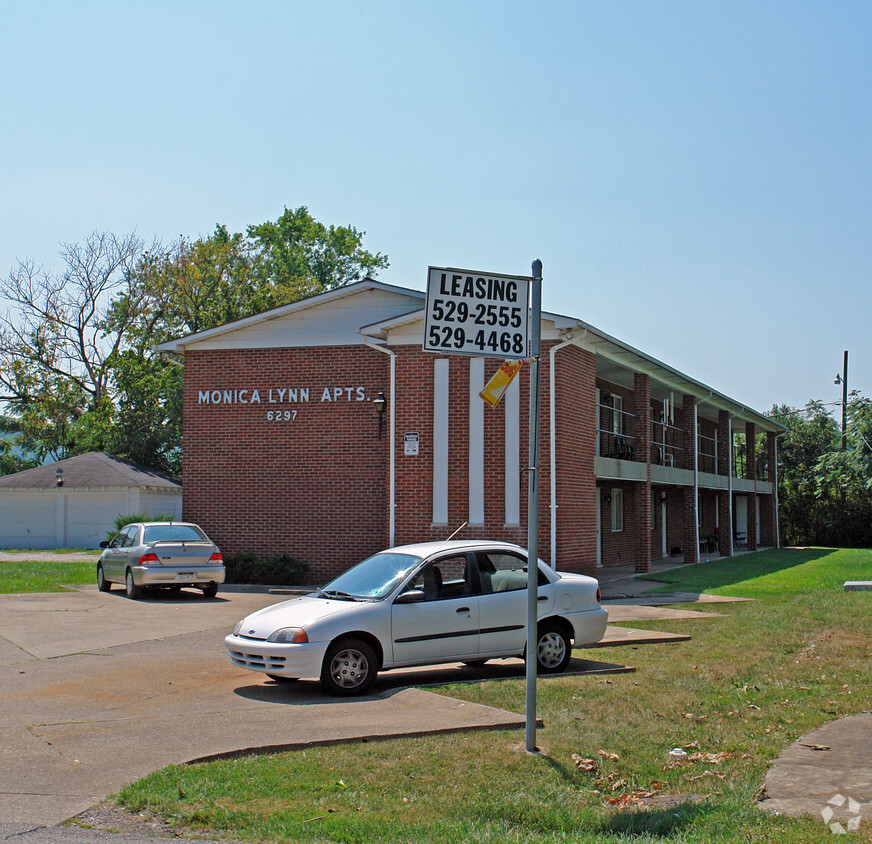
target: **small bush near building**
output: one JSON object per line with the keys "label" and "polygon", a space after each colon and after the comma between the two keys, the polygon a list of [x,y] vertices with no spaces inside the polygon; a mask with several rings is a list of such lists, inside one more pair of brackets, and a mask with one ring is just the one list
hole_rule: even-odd
{"label": "small bush near building", "polygon": [[225,555],[226,583],[245,583],[269,585],[299,585],[306,582],[306,576],[310,570],[310,566],[304,562],[300,561],[285,553],[260,557],[254,552],[242,552],[237,554]]}

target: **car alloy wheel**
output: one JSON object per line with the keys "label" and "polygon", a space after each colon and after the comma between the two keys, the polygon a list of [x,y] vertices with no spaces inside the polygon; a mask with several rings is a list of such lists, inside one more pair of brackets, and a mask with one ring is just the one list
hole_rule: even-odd
{"label": "car alloy wheel", "polygon": [[568,664],[571,657],[571,644],[560,627],[552,623],[540,627],[537,645],[537,657],[538,669],[540,673],[558,673],[564,670]]}
{"label": "car alloy wheel", "polygon": [[377,672],[377,661],[375,653],[371,647],[364,642],[357,640],[344,640],[333,644],[328,650],[324,662],[321,678],[325,690],[335,695],[346,696],[361,694],[372,684]]}

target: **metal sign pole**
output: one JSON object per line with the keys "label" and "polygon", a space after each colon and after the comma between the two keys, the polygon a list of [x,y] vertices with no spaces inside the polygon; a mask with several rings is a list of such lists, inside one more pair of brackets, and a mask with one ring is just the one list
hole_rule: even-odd
{"label": "metal sign pole", "polygon": [[533,277],[531,287],[530,320],[531,359],[530,370],[529,424],[528,527],[528,566],[526,634],[527,648],[526,673],[526,752],[537,752],[536,739],[536,690],[538,637],[537,633],[538,579],[538,557],[539,479],[538,475],[539,447],[540,387],[539,361],[541,348],[541,304],[542,262],[537,259],[532,263]]}

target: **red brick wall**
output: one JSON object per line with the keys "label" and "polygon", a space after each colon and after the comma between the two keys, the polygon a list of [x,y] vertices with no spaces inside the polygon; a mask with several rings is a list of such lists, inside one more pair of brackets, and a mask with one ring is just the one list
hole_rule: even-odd
{"label": "red brick wall", "polygon": [[[298,349],[191,351],[186,354],[184,405],[184,517],[200,524],[226,554],[249,550],[261,553],[286,552],[313,566],[311,582],[322,582],[387,544],[387,482],[388,452],[387,425],[382,440],[377,440],[377,417],[370,400],[381,390],[388,391],[388,357],[364,346],[322,349]],[[261,403],[199,404],[200,390],[256,390],[260,392]],[[309,387],[310,401],[295,403],[269,403],[269,389]],[[321,401],[323,388],[364,387],[366,400],[345,393],[335,401]],[[298,411],[295,421],[269,421],[268,412]]]}
{"label": "red brick wall", "polygon": [[[469,357],[449,356],[449,419],[448,526],[432,524],[433,500],[433,398],[434,362],[438,356],[424,352],[418,347],[397,348],[397,369],[396,544],[446,538],[469,519]],[[456,537],[464,539],[497,539],[526,545],[526,486],[521,491],[521,526],[505,526],[504,463],[504,404],[494,409],[484,408],[484,479],[485,525],[466,526]],[[526,409],[529,386],[529,370],[526,366],[519,375],[521,390],[521,452],[526,455],[528,420]],[[417,432],[419,436],[419,455],[405,457],[402,440],[404,432]],[[486,360],[484,377],[486,383],[502,361]]]}
{"label": "red brick wall", "polygon": [[[389,429],[391,413],[396,414],[396,544],[444,538],[469,518],[469,358],[449,356],[449,496],[447,525],[432,525],[434,356],[416,346],[392,347],[396,355],[396,396],[390,396],[390,358],[366,346],[295,349],[189,351],[185,363],[184,516],[201,524],[227,554],[250,550],[263,554],[285,552],[312,565],[311,582],[323,582],[389,543]],[[557,536],[551,537],[550,367],[549,342],[542,348],[539,486],[539,551],[549,561],[553,540],[559,569],[596,573],[596,357],[572,345],[556,352]],[[528,436],[530,368],[525,366],[517,378],[520,387],[519,448],[519,526],[505,526],[504,460],[505,405],[484,409],[484,524],[464,528],[459,537],[501,539],[527,545]],[[610,507],[604,503],[602,513],[603,565],[636,562],[660,554],[660,488],[655,489],[653,533],[647,484],[602,481],[605,495],[614,486],[624,490],[624,530],[612,534]],[[668,548],[681,547],[688,559],[695,559],[692,490],[668,489]],[[602,389],[624,397],[624,408],[642,417],[631,433],[640,437],[638,456],[644,457],[649,427],[645,378],[637,378],[638,406],[632,392],[603,382]],[[269,390],[309,388],[309,401],[270,403]],[[381,441],[372,398],[382,389],[390,399]],[[711,532],[716,518],[714,493],[702,493],[702,526]],[[685,396],[677,424],[692,430],[693,397]],[[419,455],[404,455],[403,433],[419,433]],[[772,514],[763,510],[764,542],[775,532]],[[220,403],[200,403],[200,392],[221,391]],[[247,401],[223,402],[224,391],[243,391]],[[487,359],[483,369],[486,382],[501,362]],[[324,388],[342,390],[329,401],[321,400]],[[753,528],[753,496],[749,496],[749,539]],[[683,460],[692,466],[692,440]],[[254,389],[260,391],[260,403],[251,402]],[[285,411],[296,412],[296,419],[284,420]],[[705,423],[705,430],[715,434],[716,426]]]}
{"label": "red brick wall", "polygon": [[[597,553],[596,524],[596,481],[594,473],[594,459],[596,451],[596,358],[590,352],[571,346],[555,352],[556,405],[557,483],[557,565],[560,570],[595,574]],[[544,415],[543,440],[547,455],[549,410],[546,406]],[[541,461],[543,472],[550,474],[550,455]],[[545,499],[540,494],[540,503],[550,509],[550,491]],[[547,478],[542,490],[549,490],[551,478]],[[546,365],[543,377],[543,387],[548,382]],[[545,389],[542,397],[549,395]],[[543,359],[547,356],[543,348]]]}
{"label": "red brick wall", "polygon": [[[602,481],[601,491],[602,499],[601,521],[602,541],[602,563],[605,567],[632,563],[636,563],[636,533],[638,514],[636,504],[636,496],[640,490],[636,484],[618,481]],[[613,494],[614,489],[623,489],[623,530],[612,532],[612,509],[614,505]]]}
{"label": "red brick wall", "polygon": [[[396,396],[389,396],[389,356],[365,347],[199,351],[187,352],[185,368],[184,517],[201,524],[227,555],[248,550],[263,554],[285,552],[311,565],[311,582],[323,582],[389,542],[389,414],[397,414],[395,544],[444,538],[469,518],[469,358],[449,356],[449,525],[432,525],[434,356],[412,346],[392,348],[396,355]],[[595,445],[595,356],[568,346],[557,353],[557,434],[561,459],[558,473],[557,560],[561,569],[594,572],[596,564],[595,487],[593,464]],[[506,526],[504,480],[505,405],[484,409],[485,524],[463,528],[458,537],[499,539],[527,545],[527,483],[530,367],[519,373],[520,398],[519,441],[520,525]],[[549,405],[549,343],[543,346],[541,370],[539,549],[543,559],[551,559]],[[382,439],[377,438],[377,416],[370,400],[382,389],[390,398]],[[277,401],[279,388],[309,388],[309,401]],[[403,433],[419,434],[419,455],[404,455]],[[323,388],[344,388],[334,401],[322,401]],[[485,382],[501,361],[485,360]],[[260,402],[252,402],[254,389],[259,391]],[[200,400],[201,392],[210,395],[208,404]],[[627,501],[628,528],[633,516]],[[297,416],[286,421],[285,411]],[[236,401],[224,402],[225,393]]]}

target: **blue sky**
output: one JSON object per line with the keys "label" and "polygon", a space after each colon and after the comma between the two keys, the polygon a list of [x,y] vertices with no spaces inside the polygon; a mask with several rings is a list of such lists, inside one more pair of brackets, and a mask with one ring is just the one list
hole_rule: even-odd
{"label": "blue sky", "polygon": [[577,316],[756,409],[841,398],[833,378],[850,350],[849,386],[872,394],[872,61],[872,4],[865,2],[537,2],[104,2],[5,2],[0,38],[0,275],[25,256],[55,268],[59,243],[82,240],[95,229],[170,239],[210,233],[218,222],[237,232],[304,204],[319,221],[366,230],[365,246],[388,254],[392,266],[379,276],[385,282],[424,289],[428,265],[474,268],[496,273],[527,274],[534,257],[544,262],[543,308]]}

